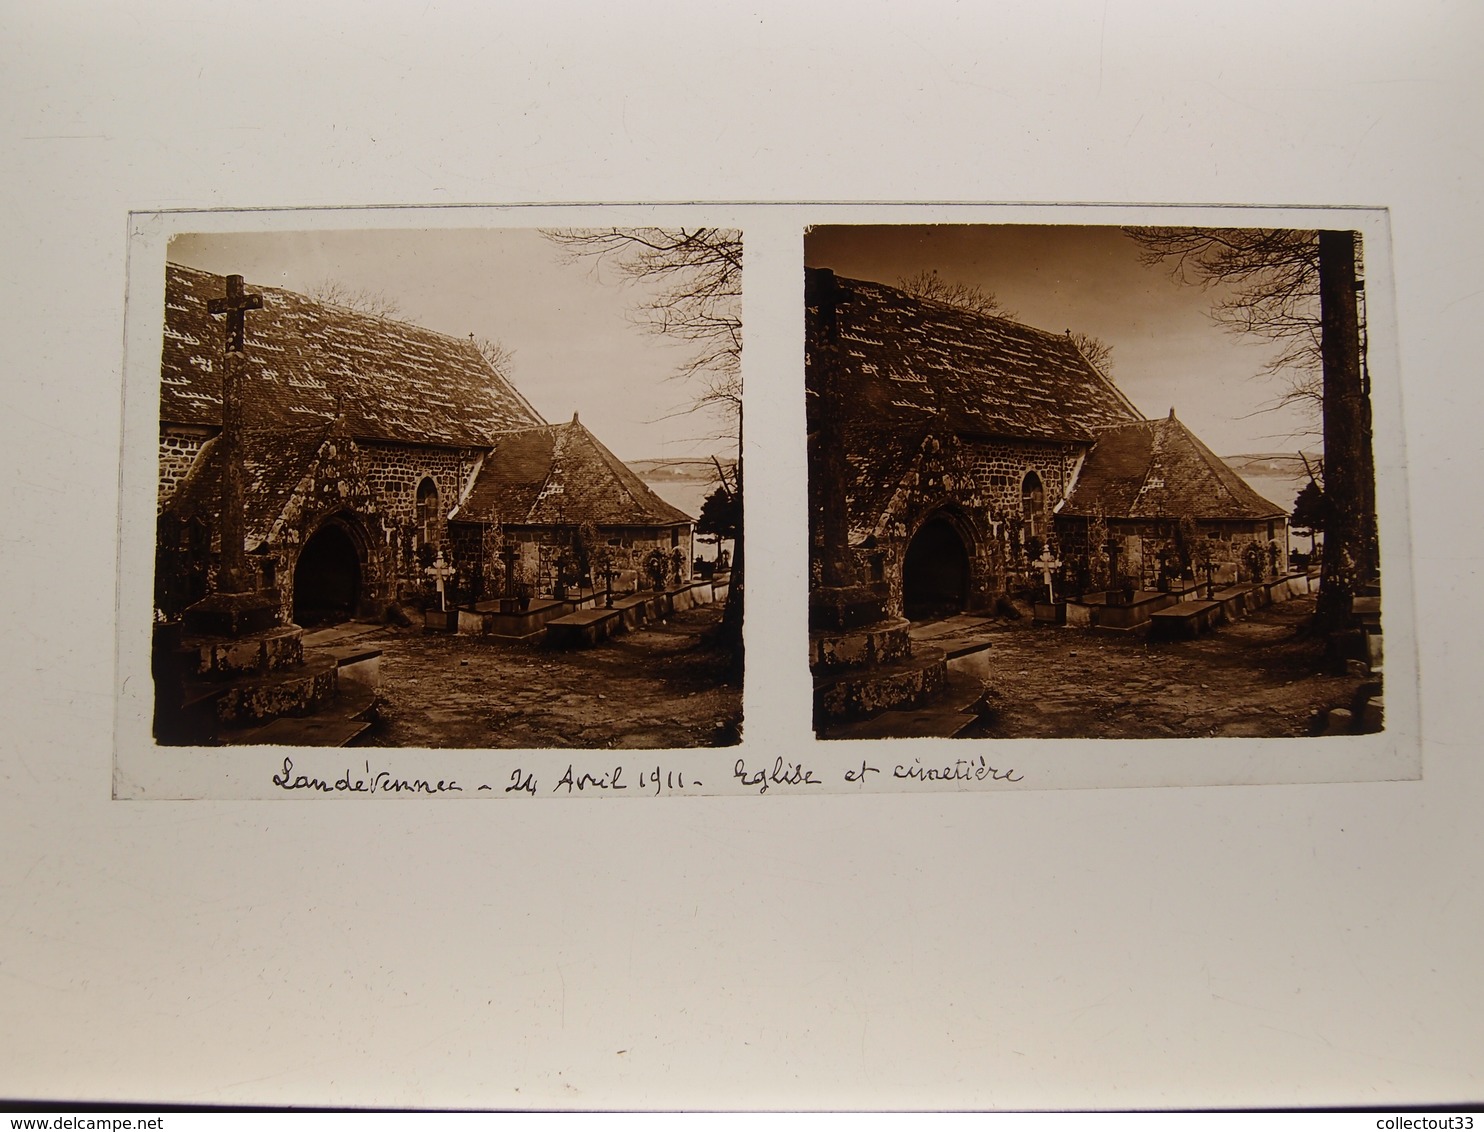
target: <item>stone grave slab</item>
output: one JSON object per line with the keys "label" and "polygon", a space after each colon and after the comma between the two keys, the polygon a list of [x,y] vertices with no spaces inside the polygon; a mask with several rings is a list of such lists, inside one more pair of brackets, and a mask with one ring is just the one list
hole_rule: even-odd
{"label": "stone grave slab", "polygon": [[621,611],[616,608],[611,610],[605,609],[588,609],[578,610],[546,622],[545,627],[546,643],[553,647],[590,647],[620,631],[624,623]]}
{"label": "stone grave slab", "polygon": [[1151,615],[1149,635],[1151,640],[1173,640],[1190,639],[1202,632],[1210,631],[1224,619],[1224,607],[1220,601],[1199,601],[1195,602],[1184,602],[1156,611]]}
{"label": "stone grave slab", "polygon": [[1094,607],[1091,616],[1092,624],[1100,628],[1127,630],[1147,623],[1154,612],[1174,604],[1174,598],[1164,591],[1134,591],[1132,600],[1115,604],[1105,601]]}

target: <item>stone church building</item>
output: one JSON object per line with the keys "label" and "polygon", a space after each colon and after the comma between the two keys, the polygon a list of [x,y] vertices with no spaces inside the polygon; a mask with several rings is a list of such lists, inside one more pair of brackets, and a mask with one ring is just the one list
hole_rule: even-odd
{"label": "stone church building", "polygon": [[[557,585],[557,564],[583,560],[600,543],[619,583],[634,586],[656,550],[674,570],[687,571],[692,520],[654,494],[578,421],[549,425],[514,387],[485,360],[473,342],[250,282],[263,304],[246,317],[243,425],[247,556],[261,588],[278,596],[280,621],[309,625],[356,616],[377,618],[392,602],[432,602],[435,562],[452,569],[444,587],[461,601],[505,595],[509,578],[537,596]],[[169,263],[161,372],[156,617],[170,622],[210,590],[218,563],[221,462],[223,325],[207,311],[227,286],[223,276]]]}
{"label": "stone church building", "polygon": [[1001,595],[1035,587],[1042,576],[1031,563],[1044,551],[1059,558],[1059,575],[1080,588],[1110,585],[1107,543],[1114,542],[1118,573],[1125,582],[1150,578],[1157,558],[1198,537],[1225,569],[1234,570],[1251,543],[1278,546],[1286,569],[1286,512],[1260,497],[1174,417],[1149,421],[1109,378],[1083,357],[1071,337],[917,298],[887,286],[810,268],[806,277],[806,388],[809,436],[811,568],[814,587],[861,585],[881,592],[887,616],[915,618],[994,606]]}

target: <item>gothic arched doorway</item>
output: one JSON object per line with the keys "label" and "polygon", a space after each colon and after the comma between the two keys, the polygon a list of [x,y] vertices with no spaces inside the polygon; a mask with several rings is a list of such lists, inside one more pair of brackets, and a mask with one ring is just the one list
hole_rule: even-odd
{"label": "gothic arched doorway", "polygon": [[315,532],[302,547],[295,567],[293,585],[293,615],[295,623],[307,627],[349,620],[356,615],[361,600],[362,576],[360,558],[353,540],[344,528],[334,523],[328,523]]}
{"label": "gothic arched doorway", "polygon": [[911,540],[904,557],[902,584],[904,616],[912,620],[925,620],[960,612],[966,607],[969,591],[969,552],[957,529],[946,517],[939,515],[924,523]]}

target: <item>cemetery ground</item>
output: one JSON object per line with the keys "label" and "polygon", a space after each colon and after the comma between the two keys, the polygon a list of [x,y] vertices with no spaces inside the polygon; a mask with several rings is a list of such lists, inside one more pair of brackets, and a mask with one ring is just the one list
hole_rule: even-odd
{"label": "cemetery ground", "polygon": [[1142,634],[1032,624],[1030,619],[988,622],[984,629],[991,675],[984,705],[990,710],[966,737],[1020,738],[1303,737],[1316,734],[1316,719],[1332,708],[1349,707],[1358,688],[1370,678],[1357,675],[1335,675],[1325,660],[1323,642],[1305,631],[1315,606],[1311,595],[1267,607],[1190,641],[1148,642]]}
{"label": "cemetery ground", "polygon": [[614,749],[719,746],[738,742],[741,723],[741,681],[728,678],[728,653],[708,642],[723,608],[718,604],[691,609],[588,649],[562,651],[481,637],[377,626],[358,641],[382,650],[380,699],[375,725],[362,742],[366,745],[421,748],[547,748]]}

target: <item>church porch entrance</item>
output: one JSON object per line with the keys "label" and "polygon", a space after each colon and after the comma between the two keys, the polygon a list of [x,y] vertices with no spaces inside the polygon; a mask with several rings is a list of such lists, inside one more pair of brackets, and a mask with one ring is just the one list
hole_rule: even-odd
{"label": "church porch entrance", "polygon": [[353,619],[359,613],[363,598],[364,584],[361,556],[349,531],[339,523],[323,524],[305,543],[296,562],[293,579],[293,621],[306,628],[337,623]]}
{"label": "church porch entrance", "polygon": [[902,587],[904,616],[913,621],[931,620],[959,613],[967,607],[970,590],[970,553],[957,527],[947,516],[937,515],[921,525],[909,544],[903,560]]}

